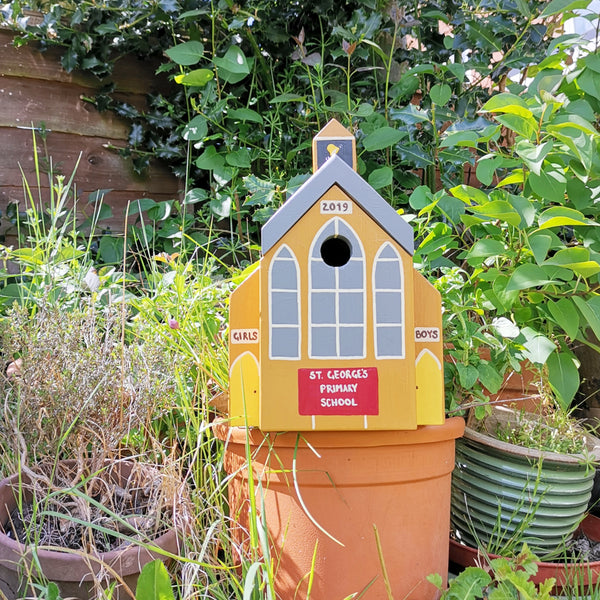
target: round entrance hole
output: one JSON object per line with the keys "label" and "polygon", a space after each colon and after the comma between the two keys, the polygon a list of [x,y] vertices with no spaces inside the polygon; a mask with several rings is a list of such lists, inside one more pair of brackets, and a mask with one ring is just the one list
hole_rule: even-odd
{"label": "round entrance hole", "polygon": [[323,242],[320,249],[320,253],[323,260],[328,266],[335,267],[341,267],[348,263],[351,257],[352,250],[349,241],[344,238],[339,236],[335,236],[327,239]]}

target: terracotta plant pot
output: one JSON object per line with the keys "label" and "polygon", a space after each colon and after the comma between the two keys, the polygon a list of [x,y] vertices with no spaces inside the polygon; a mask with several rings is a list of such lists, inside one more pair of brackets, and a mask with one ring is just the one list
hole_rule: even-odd
{"label": "terracotta plant pot", "polygon": [[[276,568],[275,587],[280,597],[289,600],[307,597],[308,576],[315,555],[311,600],[341,599],[368,588],[364,599],[388,599],[376,534],[380,538],[381,552],[394,597],[413,600],[433,600],[439,591],[425,579],[431,573],[447,574],[450,483],[454,460],[454,442],[464,431],[464,420],[454,417],[441,426],[424,426],[412,431],[316,432],[265,434],[256,429],[230,428],[222,422],[216,425],[216,435],[226,443],[225,468],[230,475],[229,492],[231,515],[238,524],[231,535],[243,548],[247,541],[244,532],[248,530],[249,506],[246,440],[250,446],[254,479],[261,482],[257,504],[264,507],[264,517]],[[321,528],[341,543],[333,541]]]}
{"label": "terracotta plant pot", "polygon": [[[556,585],[552,592],[553,595],[564,595],[570,598],[569,590],[575,589],[581,593],[587,593],[588,588],[596,585],[600,578],[600,561],[592,562],[537,562],[538,572],[530,578],[536,585],[550,578],[556,579]],[[477,549],[461,544],[455,540],[450,540],[450,561],[461,567],[486,565],[486,557]],[[593,543],[600,543],[600,519],[589,514],[582,522],[578,530],[584,533]],[[498,558],[498,555],[491,554],[490,559]]]}
{"label": "terracotta plant pot", "polygon": [[[0,591],[7,600],[15,600],[28,594],[36,597],[33,589],[28,586],[28,573],[55,582],[60,590],[61,597],[85,600],[98,598],[96,581],[101,580],[105,589],[112,581],[119,583],[111,598],[118,600],[134,597],[138,576],[144,564],[158,558],[165,559],[163,555],[134,544],[129,545],[124,548],[104,553],[90,554],[80,551],[68,551],[60,549],[36,549],[24,546],[0,530]],[[19,495],[19,475],[15,475],[0,481],[0,521],[6,529],[10,529],[9,516],[16,507]],[[179,553],[179,534],[174,528],[157,538],[151,541],[150,545],[173,554]],[[118,477],[122,485],[132,469],[132,462],[119,462]],[[21,475],[22,479],[27,480],[26,475]],[[23,494],[27,500],[27,492]]]}

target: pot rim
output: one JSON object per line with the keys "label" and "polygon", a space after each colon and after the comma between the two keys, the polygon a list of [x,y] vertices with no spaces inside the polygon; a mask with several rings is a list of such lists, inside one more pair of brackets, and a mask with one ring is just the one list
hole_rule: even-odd
{"label": "pot rim", "polygon": [[[181,545],[181,534],[175,523],[163,533],[157,537],[140,540],[140,543],[131,543],[126,546],[105,552],[99,552],[87,550],[73,550],[58,546],[44,546],[26,545],[8,536],[0,527],[0,544],[16,557],[26,557],[34,552],[41,559],[56,561],[64,560],[72,561],[76,559],[95,565],[100,568],[102,564],[113,565],[119,561],[123,561],[130,556],[139,556],[138,560],[134,559],[130,563],[137,565],[141,558],[141,554],[163,556],[163,551],[172,554],[178,553]],[[20,474],[14,473],[0,480],[0,490],[9,487],[14,490]],[[134,465],[135,461],[125,460],[115,461],[120,464],[130,463]],[[9,509],[9,505],[5,503],[3,508]],[[76,462],[70,459],[61,462]],[[15,563],[15,570],[18,566],[18,559]]]}
{"label": "pot rim", "polygon": [[[489,434],[478,431],[467,425],[464,434],[465,439],[472,440],[485,446],[505,452],[512,455],[529,459],[542,460],[565,464],[580,464],[587,461],[600,462],[600,439],[587,432],[584,433],[587,447],[587,453],[569,454],[540,450],[502,441]],[[519,413],[506,407],[495,407],[494,412],[483,420],[483,424],[489,419],[495,417],[494,413],[503,415],[508,421]],[[526,418],[533,420],[539,420],[535,414],[526,413]]]}
{"label": "pot rim", "polygon": [[355,431],[340,430],[328,431],[276,432],[264,432],[257,427],[248,428],[241,426],[230,426],[225,418],[217,419],[212,423],[215,436],[222,441],[241,444],[245,444],[248,438],[251,445],[260,445],[266,441],[276,447],[294,448],[298,442],[299,435],[301,445],[309,444],[317,448],[326,448],[373,447],[432,443],[449,441],[462,437],[465,425],[463,417],[448,417],[443,425],[431,425],[421,426],[413,430],[377,430]]}

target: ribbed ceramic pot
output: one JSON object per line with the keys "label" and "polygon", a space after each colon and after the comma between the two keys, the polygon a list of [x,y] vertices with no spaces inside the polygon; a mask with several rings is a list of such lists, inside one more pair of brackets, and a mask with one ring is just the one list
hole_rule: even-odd
{"label": "ribbed ceramic pot", "polygon": [[[559,547],[576,529],[585,515],[591,495],[595,471],[589,460],[597,463],[600,459],[600,440],[590,435],[586,436],[587,456],[543,452],[500,441],[491,436],[467,427],[463,439],[456,442],[456,467],[452,476],[452,499],[451,524],[457,539],[469,546],[500,548],[513,537],[518,536],[520,546],[525,541],[538,554],[543,555]],[[496,409],[483,425],[491,433],[498,427],[515,420],[518,414],[506,409]]]}

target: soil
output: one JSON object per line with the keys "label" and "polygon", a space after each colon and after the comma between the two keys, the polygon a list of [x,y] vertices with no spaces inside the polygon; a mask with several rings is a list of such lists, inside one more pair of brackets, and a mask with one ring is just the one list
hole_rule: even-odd
{"label": "soil", "polygon": [[567,544],[568,550],[577,561],[586,562],[595,562],[600,561],[600,542],[591,539],[583,533],[580,533]]}
{"label": "soil", "polygon": [[[24,502],[11,512],[8,523],[2,524],[2,530],[9,537],[26,545],[34,542],[38,546],[52,546],[87,551],[106,552],[127,546],[134,540],[158,536],[166,530],[164,505],[157,499],[161,491],[156,489],[157,480],[143,481],[144,486],[131,475],[120,487],[112,477],[105,478],[98,476],[87,481],[86,490],[80,489],[75,493],[63,492],[41,495],[39,489],[34,490],[35,501]],[[87,491],[92,502],[85,497]]]}

